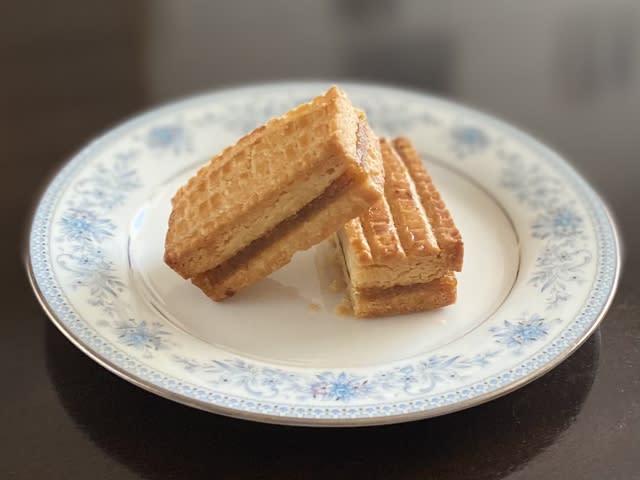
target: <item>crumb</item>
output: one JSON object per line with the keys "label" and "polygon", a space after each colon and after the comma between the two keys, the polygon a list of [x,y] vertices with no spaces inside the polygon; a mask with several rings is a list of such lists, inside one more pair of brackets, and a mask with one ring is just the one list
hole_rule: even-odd
{"label": "crumb", "polygon": [[338,293],[345,289],[344,288],[345,286],[342,278],[335,278],[329,283],[328,288],[328,290],[333,293]]}
{"label": "crumb", "polygon": [[315,303],[310,303],[309,305],[309,309],[316,312],[321,310],[321,306],[319,304]]}
{"label": "crumb", "polygon": [[349,303],[345,301],[341,302],[336,308],[336,313],[341,316],[351,316],[353,313],[351,307]]}

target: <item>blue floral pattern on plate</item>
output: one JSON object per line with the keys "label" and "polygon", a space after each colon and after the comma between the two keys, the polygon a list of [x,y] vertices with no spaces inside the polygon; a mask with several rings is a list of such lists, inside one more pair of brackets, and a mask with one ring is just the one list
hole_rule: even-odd
{"label": "blue floral pattern on plate", "polygon": [[480,153],[490,146],[490,139],[487,133],[481,128],[474,125],[466,124],[460,124],[452,127],[450,131],[451,147],[451,152],[459,158],[463,158],[469,156]]}
{"label": "blue floral pattern on plate", "polygon": [[178,154],[190,151],[191,145],[190,136],[183,126],[175,123],[165,124],[157,125],[149,129],[145,138],[145,143],[150,150],[155,152],[168,151]]}
{"label": "blue floral pattern on plate", "polygon": [[[485,342],[474,352],[455,352],[455,343],[446,353],[434,352],[394,364],[351,369],[289,368],[227,354],[195,357],[183,344],[185,333],[135,306],[135,294],[123,269],[119,236],[130,222],[141,221],[128,216],[140,199],[136,193],[160,181],[154,174],[166,157],[190,161],[200,130],[215,127],[238,135],[326,87],[319,84],[294,84],[248,88],[204,96],[155,111],[123,125],[80,152],[53,180],[36,210],[30,238],[30,265],[35,284],[57,323],[97,359],[168,397],[216,411],[232,410],[235,415],[294,423],[375,423],[391,416],[399,419],[429,416],[475,404],[512,388],[565,357],[595,328],[615,288],[619,263],[616,233],[600,200],[562,160],[530,138],[489,117],[434,98],[383,87],[350,84],[347,88],[366,110],[372,124],[388,134],[418,131],[449,140],[433,147],[438,154],[471,169],[482,158],[501,198],[518,217],[519,233],[534,255],[518,287],[533,299],[526,308],[505,318],[498,312],[477,330]],[[586,299],[578,305],[574,298]]]}
{"label": "blue floral pattern on plate", "polygon": [[545,337],[548,333],[549,328],[545,319],[538,314],[525,315],[521,318],[513,321],[505,320],[502,326],[491,327],[490,329],[496,341],[501,344],[506,345],[507,348],[512,349],[518,352],[524,347],[537,342]]}
{"label": "blue floral pattern on plate", "polygon": [[149,324],[145,321],[136,321],[133,319],[115,321],[114,328],[119,342],[127,346],[144,352],[146,357],[152,357],[150,352],[170,348],[165,338],[171,334],[163,328],[163,324],[159,322]]}

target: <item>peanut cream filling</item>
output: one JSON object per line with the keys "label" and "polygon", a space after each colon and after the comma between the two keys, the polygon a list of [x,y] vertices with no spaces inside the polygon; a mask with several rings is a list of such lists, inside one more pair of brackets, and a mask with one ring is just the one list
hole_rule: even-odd
{"label": "peanut cream filling", "polygon": [[356,289],[357,294],[361,300],[367,301],[370,300],[382,300],[386,297],[394,297],[400,294],[418,293],[429,287],[436,287],[450,279],[446,275],[445,277],[441,277],[425,283],[419,283],[408,285],[399,285],[383,288],[380,287]]}

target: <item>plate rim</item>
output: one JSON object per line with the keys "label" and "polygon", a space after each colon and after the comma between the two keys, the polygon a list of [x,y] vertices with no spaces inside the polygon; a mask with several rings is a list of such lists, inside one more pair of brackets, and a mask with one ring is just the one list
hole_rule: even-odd
{"label": "plate rim", "polygon": [[[622,257],[622,247],[618,226],[611,209],[595,188],[578,172],[570,162],[550,147],[515,125],[476,108],[445,97],[436,96],[424,91],[393,85],[370,82],[317,80],[259,82],[218,88],[173,100],[130,116],[106,128],[73,153],[45,179],[39,192],[35,195],[30,214],[25,223],[25,237],[23,241],[23,258],[29,282],[39,303],[51,321],[66,338],[87,356],[112,373],[145,390],[172,401],[198,409],[231,417],[267,423],[286,425],[339,427],[380,425],[405,422],[434,417],[462,410],[485,403],[514,391],[544,375],[571,356],[597,329],[610,308],[618,288],[621,273]],[[601,308],[587,329],[578,336],[570,347],[563,350],[543,365],[516,380],[481,394],[449,404],[402,413],[355,417],[302,417],[279,415],[231,407],[202,400],[164,388],[142,378],[123,367],[116,364],[84,343],[55,312],[40,287],[33,269],[33,260],[31,256],[32,237],[40,206],[56,180],[63,177],[64,173],[82,164],[82,159],[111,136],[128,129],[134,124],[156,116],[167,110],[179,108],[209,98],[254,89],[264,88],[324,85],[337,82],[346,88],[373,88],[403,94],[419,95],[429,100],[463,112],[469,112],[478,118],[493,124],[553,159],[553,164],[569,173],[569,177],[584,190],[584,196],[592,202],[595,207],[601,209],[602,216],[610,230],[611,238],[615,251],[611,284]]]}

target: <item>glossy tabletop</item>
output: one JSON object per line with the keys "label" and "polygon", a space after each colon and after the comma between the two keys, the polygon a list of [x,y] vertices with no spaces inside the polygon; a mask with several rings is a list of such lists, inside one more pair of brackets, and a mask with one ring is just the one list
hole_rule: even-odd
{"label": "glossy tabletop", "polygon": [[[0,346],[0,478],[182,479],[234,478],[640,479],[640,214],[640,4],[634,1],[544,0],[537,2],[426,2],[417,0],[245,1],[96,1],[64,0],[57,2],[5,2],[0,8],[0,116],[2,296],[5,310]],[[466,411],[412,423],[356,429],[318,429],[262,425],[189,409],[141,390],[103,369],[74,347],[48,320],[30,289],[24,269],[23,240],[33,202],[51,174],[87,140],[134,113],[183,96],[225,86],[285,79],[369,80],[423,90],[487,111],[529,132],[564,155],[602,195],[616,216],[625,249],[623,272],[617,297],[599,329],[576,353],[550,373],[514,393]]]}

